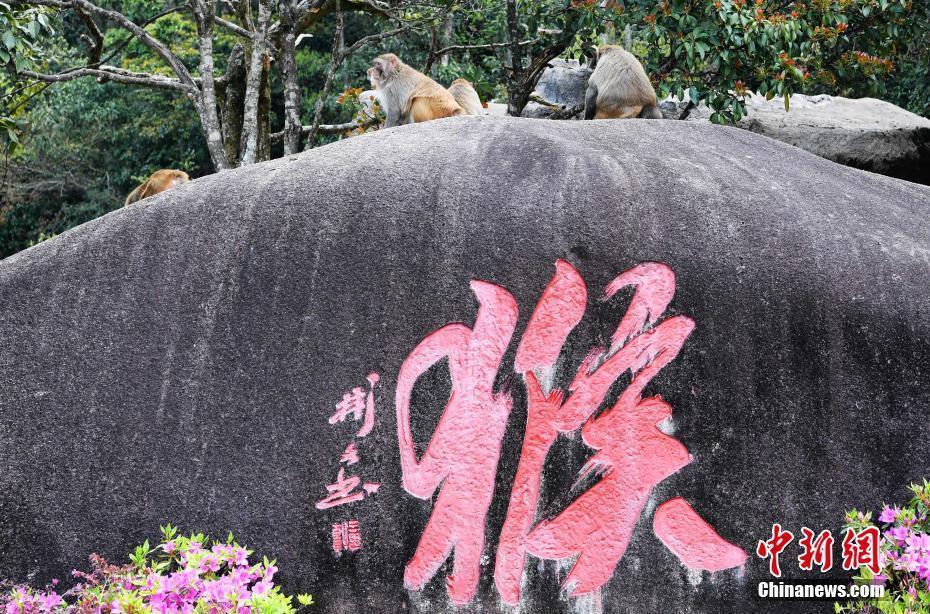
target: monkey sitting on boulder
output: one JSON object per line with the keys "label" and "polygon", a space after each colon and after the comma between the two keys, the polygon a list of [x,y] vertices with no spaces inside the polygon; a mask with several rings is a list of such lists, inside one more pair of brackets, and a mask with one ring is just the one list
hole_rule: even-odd
{"label": "monkey sitting on boulder", "polygon": [[596,66],[588,81],[585,100],[585,119],[630,118],[663,119],[654,89],[642,65],[636,57],[618,45],[604,45],[598,48]]}
{"label": "monkey sitting on boulder", "polygon": [[479,115],[483,113],[484,108],[478,95],[472,83],[462,77],[453,81],[448,90],[456,101],[466,114],[471,115]]}
{"label": "monkey sitting on boulder", "polygon": [[143,183],[134,189],[127,197],[123,206],[127,206],[145,198],[149,197],[179,185],[189,182],[190,178],[186,172],[174,169],[162,169],[155,172]]}
{"label": "monkey sitting on boulder", "polygon": [[465,112],[450,92],[427,76],[402,62],[395,54],[387,53],[374,59],[368,71],[368,77],[381,96],[387,115],[384,128],[410,123],[414,123],[457,115],[464,115]]}

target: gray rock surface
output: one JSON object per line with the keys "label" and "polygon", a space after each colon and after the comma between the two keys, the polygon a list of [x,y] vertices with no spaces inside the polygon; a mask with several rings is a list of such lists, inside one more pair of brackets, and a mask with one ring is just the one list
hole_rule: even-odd
{"label": "gray rock surface", "polygon": [[[584,104],[585,93],[588,79],[593,70],[579,64],[577,60],[554,59],[543,72],[534,91],[544,100],[567,109]],[[552,109],[536,102],[530,102],[523,111],[522,116],[530,118],[545,118],[552,114]]]}
{"label": "gray rock surface", "polygon": [[[761,96],[751,96],[747,102],[747,115],[738,123],[738,127],[768,136],[845,165],[924,184],[930,184],[930,120],[911,113],[888,102],[872,98],[854,99],[824,95],[808,96],[799,94],[791,97],[789,111],[785,112],[783,99],[766,100]],[[668,99],[662,106],[667,119],[677,118],[684,105]],[[691,111],[689,120],[708,121],[712,111],[704,105]]]}
{"label": "gray rock surface", "polygon": [[[511,377],[517,342],[559,258],[577,268],[588,287],[587,314],[569,338],[549,384],[566,388],[590,347],[607,344],[630,299],[628,290],[606,303],[598,300],[610,279],[642,261],[666,262],[678,277],[669,313],[691,316],[697,327],[678,355],[644,390],[673,405],[672,431],[695,459],[655,488],[624,556],[600,595],[571,602],[558,592],[569,564],[529,558],[523,585],[523,612],[832,612],[828,602],[764,604],[752,598],[756,580],[767,578],[767,563],[751,554],[776,521],[789,528],[840,529],[845,509],[870,509],[907,498],[906,485],[930,474],[930,221],[930,189],[842,166],[747,131],[689,122],[608,121],[572,122],[466,117],[382,130],[287,158],[200,179],[100,218],[0,262],[0,575],[39,582],[80,566],[92,550],[114,559],[166,523],[236,537],[277,560],[287,589],[314,592],[321,612],[451,612],[444,582],[452,567],[444,564],[422,591],[405,591],[402,574],[437,503],[412,497],[402,488],[394,398],[400,364],[427,335],[450,322],[475,323],[477,305],[469,281],[486,280],[509,290],[520,310],[515,334],[498,374],[498,389],[514,395],[487,525],[479,594],[465,612],[504,612],[492,578],[496,548],[523,439],[527,403],[523,379]],[[681,495],[724,537],[751,553],[745,569],[703,574],[686,569],[651,532],[655,505]],[[338,402],[370,372],[379,372],[373,431],[357,444],[361,461],[349,469],[382,486],[362,502],[317,510],[357,424],[327,422]],[[561,437],[547,459],[540,510],[552,518],[568,503],[578,470],[592,452],[578,435]],[[444,361],[417,382],[411,411],[413,442],[424,451],[451,391]],[[360,521],[364,545],[358,552],[333,553],[333,526],[350,518]],[[795,542],[781,556],[787,577],[821,577],[797,570]]]}

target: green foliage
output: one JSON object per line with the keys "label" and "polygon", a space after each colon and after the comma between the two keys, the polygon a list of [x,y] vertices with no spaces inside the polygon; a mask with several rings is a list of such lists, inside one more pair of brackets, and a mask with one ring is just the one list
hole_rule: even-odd
{"label": "green foliage", "polygon": [[646,0],[632,0],[619,5],[597,3],[589,7],[590,18],[613,26],[617,32],[632,28],[637,49],[661,96],[671,94],[695,104],[705,102],[714,110],[711,120],[720,123],[738,121],[745,112],[744,98],[751,90],[767,97],[783,98],[787,107],[790,94],[799,92],[834,91],[845,84],[854,84],[857,90],[879,91],[894,67],[892,56],[895,38],[900,35],[914,9],[909,0],[667,0],[657,4]]}
{"label": "green foliage", "polygon": [[[708,103],[715,122],[732,122],[744,115],[744,97],[751,91],[786,100],[794,92],[882,97],[930,117],[930,1],[916,0],[517,0],[517,38],[532,43],[520,46],[523,67],[556,43],[565,47],[564,56],[589,61],[597,44],[630,38],[633,52],[642,59],[660,95],[675,94],[680,100]],[[30,67],[53,73],[87,63],[87,27],[72,12],[19,5],[14,9],[0,0],[0,64],[7,58],[5,71],[0,71],[0,148],[0,258],[121,206],[124,196],[155,169],[179,168],[196,177],[212,171],[197,116],[188,100],[174,93],[84,79],[50,87],[21,79],[12,69]],[[352,54],[338,70],[322,112],[322,123],[343,123],[358,117],[358,105],[350,93],[370,87],[364,73],[372,57],[391,50],[417,69],[426,66],[434,36],[438,47],[492,45],[450,52],[432,63],[430,75],[444,85],[461,76],[473,82],[482,100],[504,100],[521,76],[510,72],[506,2],[499,0],[460,0],[444,20],[436,19],[399,37],[383,39]],[[310,25],[298,46],[297,65],[303,124],[310,122],[329,67],[335,20],[330,16]],[[195,25],[184,2],[144,27],[164,42],[197,77],[199,60]],[[105,29],[106,62],[130,71],[172,75],[163,61],[123,29]],[[353,10],[345,14],[345,45],[395,26],[379,16]],[[141,25],[168,9],[160,0],[105,0],[100,4],[115,8]],[[271,131],[283,129],[283,91],[278,68],[271,70]],[[213,37],[217,76],[224,72],[226,56],[239,39],[220,26]],[[327,135],[317,139],[321,144],[345,135]],[[272,148],[272,156],[282,155],[282,144]],[[433,10],[411,5],[410,12]]]}
{"label": "green foliage", "polygon": [[135,89],[112,83],[100,85],[90,80],[77,80],[55,87],[40,98],[29,114],[30,122],[23,149],[9,158],[6,170],[0,170],[0,177],[6,175],[5,187],[0,194],[0,258],[24,249],[44,235],[54,235],[120,207],[127,193],[159,168],[179,168],[196,177],[210,172],[211,164],[204,146],[197,117],[187,100],[159,90]]}
{"label": "green foliage", "polygon": [[0,66],[7,68],[5,73],[0,73],[0,144],[5,155],[13,155],[21,149],[21,134],[25,126],[23,116],[26,105],[43,87],[16,76],[16,72],[29,69],[44,56],[40,43],[43,37],[54,33],[50,8],[25,5],[14,8],[0,0]]}
{"label": "green foliage", "polygon": [[93,612],[105,613],[148,614],[161,611],[220,612],[251,612],[255,614],[292,614],[315,603],[311,594],[299,594],[296,608],[292,596],[286,595],[273,583],[277,568],[274,561],[265,557],[255,565],[248,560],[252,552],[236,543],[231,532],[225,541],[212,540],[203,534],[179,535],[177,529],[169,524],[161,528],[162,540],[154,547],[147,541],[136,547],[129,557],[129,564],[121,566],[112,565],[98,555],[90,555],[91,572],[73,572],[81,583],[59,594],[56,583],[40,590],[22,584],[0,593],[0,611],[22,614]]}

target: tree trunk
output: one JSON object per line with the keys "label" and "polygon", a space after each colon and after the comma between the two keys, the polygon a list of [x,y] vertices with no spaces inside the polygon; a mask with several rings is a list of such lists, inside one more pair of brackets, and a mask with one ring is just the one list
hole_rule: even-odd
{"label": "tree trunk", "polygon": [[197,24],[200,54],[201,89],[200,94],[194,101],[198,111],[211,159],[217,171],[227,170],[230,165],[226,155],[217,107],[217,102],[215,90],[213,48],[212,34],[214,21],[215,7],[214,0],[194,0],[191,5]]}
{"label": "tree trunk", "polygon": [[262,68],[258,110],[258,126],[257,161],[265,161],[271,159],[271,96],[270,73],[270,57],[265,55]]}
{"label": "tree trunk", "polygon": [[295,10],[291,0],[281,0],[280,5],[281,22],[283,33],[281,44],[282,77],[284,85],[284,107],[285,111],[284,142],[284,156],[300,152],[300,134],[301,130],[300,113],[300,94],[297,79],[296,52],[296,35]]}
{"label": "tree trunk", "polygon": [[510,44],[510,65],[507,78],[508,114],[512,116],[520,116],[528,101],[529,93],[524,91],[521,86],[523,69],[521,46],[519,44],[520,39],[519,22],[516,0],[507,0],[506,9],[507,32]]}
{"label": "tree trunk", "polygon": [[228,57],[226,74],[217,82],[217,91],[221,116],[221,126],[226,155],[231,164],[237,164],[240,156],[240,144],[242,133],[243,114],[246,80],[245,50],[241,44],[236,44]]}
{"label": "tree trunk", "polygon": [[266,48],[267,34],[271,13],[271,0],[259,0],[257,25],[253,33],[253,42],[251,51],[244,104],[242,138],[240,145],[241,157],[239,162],[240,166],[250,165],[257,161],[259,154],[259,133],[260,129],[259,114],[263,69],[266,58]]}

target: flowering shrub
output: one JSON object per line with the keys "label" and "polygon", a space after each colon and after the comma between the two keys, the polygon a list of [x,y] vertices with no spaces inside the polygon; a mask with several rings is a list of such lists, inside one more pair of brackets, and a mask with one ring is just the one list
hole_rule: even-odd
{"label": "flowering shrub", "polygon": [[930,482],[924,480],[922,484],[912,484],[910,488],[913,496],[906,506],[900,507],[885,505],[878,519],[878,526],[871,521],[871,513],[861,513],[854,509],[847,513],[845,526],[859,530],[871,526],[877,526],[883,531],[880,543],[879,562],[881,569],[878,574],[874,574],[866,567],[861,567],[856,578],[859,582],[885,583],[886,589],[883,598],[836,605],[836,612],[879,612],[891,614],[913,614],[930,611]]}
{"label": "flowering shrub", "polygon": [[[163,541],[152,549],[148,541],[137,547],[130,556],[130,563],[122,566],[112,565],[98,555],[90,555],[91,572],[72,571],[79,583],[67,591],[58,593],[56,580],[42,591],[25,586],[15,586],[0,594],[0,612],[7,614],[65,613],[72,614],[216,614],[225,613],[248,614],[290,614],[297,611],[290,596],[284,595],[272,581],[278,568],[266,558],[254,564],[248,560],[252,552],[238,545],[230,534],[225,542],[212,541],[202,534],[179,536],[176,528],[169,525],[161,528]],[[297,595],[298,607],[312,605],[311,595]]]}

